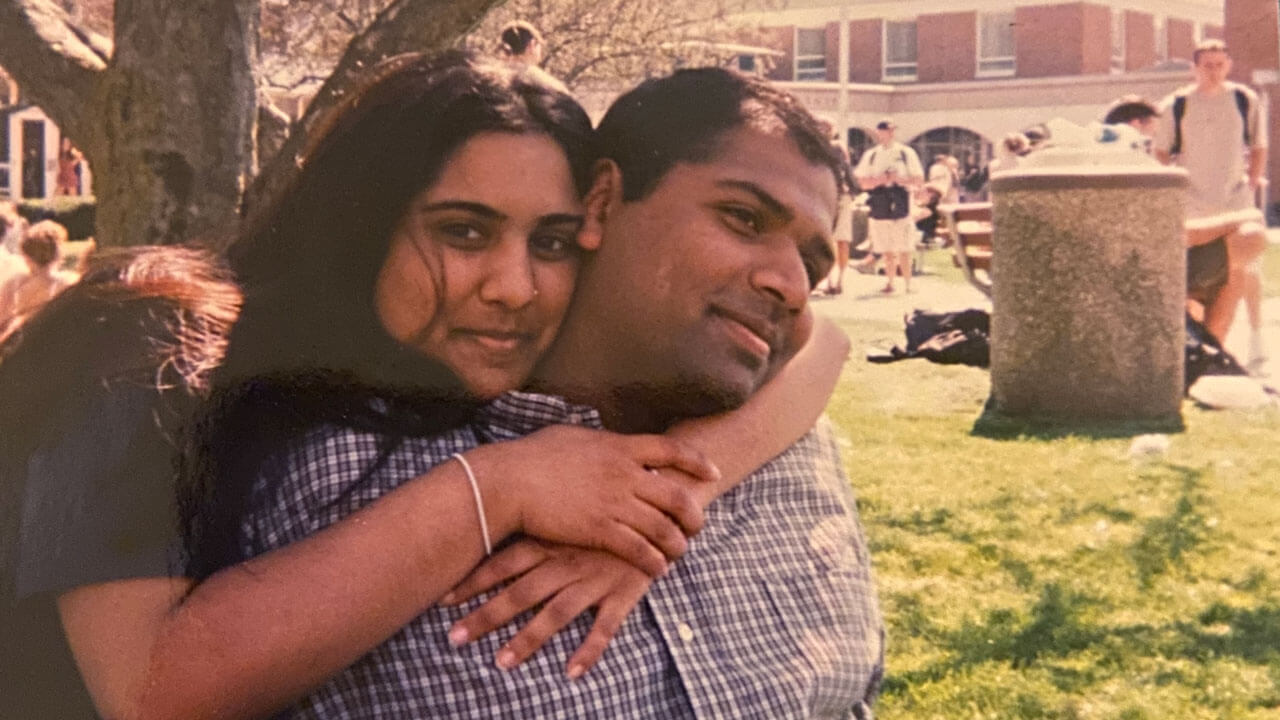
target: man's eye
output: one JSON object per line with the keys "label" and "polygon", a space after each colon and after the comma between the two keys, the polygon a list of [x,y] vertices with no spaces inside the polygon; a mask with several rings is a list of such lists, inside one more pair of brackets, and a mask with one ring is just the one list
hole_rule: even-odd
{"label": "man's eye", "polygon": [[722,217],[731,228],[738,232],[749,234],[756,234],[760,232],[762,223],[758,214],[750,208],[737,205],[720,206],[719,211]]}
{"label": "man's eye", "polygon": [[575,255],[578,248],[574,236],[565,234],[536,234],[530,237],[529,244],[532,254],[539,259],[546,261],[556,261],[566,259]]}

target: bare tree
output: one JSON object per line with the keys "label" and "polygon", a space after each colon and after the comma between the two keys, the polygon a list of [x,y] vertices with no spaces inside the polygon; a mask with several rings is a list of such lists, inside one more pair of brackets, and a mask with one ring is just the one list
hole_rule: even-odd
{"label": "bare tree", "polygon": [[410,50],[433,50],[451,46],[501,0],[392,0],[350,38],[307,111],[296,123],[278,155],[258,173],[255,140],[258,116],[260,0],[115,0],[111,42],[74,19],[55,0],[0,0],[0,63],[21,86],[25,96],[43,108],[82,147],[94,167],[98,199],[97,239],[104,245],[193,242],[221,247],[240,225],[290,183],[308,133],[327,110],[342,100],[366,68],[386,57]]}
{"label": "bare tree", "polygon": [[759,40],[756,27],[732,20],[735,14],[772,5],[769,0],[684,0],[680,2],[656,2],[652,0],[511,0],[489,14],[479,28],[467,38],[470,44],[491,52],[496,48],[499,31],[508,22],[518,19],[530,22],[544,35],[546,47],[542,67],[574,89],[616,88],[629,86],[646,77],[664,74],[679,66],[723,64],[740,51],[728,43],[751,43]]}
{"label": "bare tree", "polygon": [[[492,52],[501,25],[516,17],[532,21],[546,36],[545,68],[575,89],[617,89],[682,64],[723,63],[736,52],[724,40],[753,40],[750,28],[734,30],[729,16],[771,0],[688,0],[674,4],[650,0],[512,0],[507,8],[501,0],[0,0],[0,64],[85,152],[94,168],[98,205],[97,239],[104,245],[191,242],[220,247],[290,186],[310,133],[328,110],[341,101],[366,69],[382,59],[406,51],[434,51],[464,42]],[[315,95],[297,121],[270,110],[265,90],[302,90]]]}

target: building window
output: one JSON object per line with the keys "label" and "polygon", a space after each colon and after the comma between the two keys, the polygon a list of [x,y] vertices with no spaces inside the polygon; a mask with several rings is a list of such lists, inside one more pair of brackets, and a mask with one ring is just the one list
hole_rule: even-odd
{"label": "building window", "polygon": [[1015,74],[1014,21],[1014,12],[979,13],[977,20],[978,24],[977,30],[978,40],[977,77],[992,77],[1011,76]]}
{"label": "building window", "polygon": [[1111,10],[1111,72],[1124,72],[1124,10]]}
{"label": "building window", "polygon": [[885,21],[883,37],[883,81],[890,82],[916,81],[917,77],[917,36],[916,21]]}
{"label": "building window", "polygon": [[794,79],[799,81],[808,80],[826,80],[826,66],[825,29],[805,29],[797,28],[795,42],[796,49]]}
{"label": "building window", "polygon": [[9,137],[9,122],[10,118],[8,114],[0,113],[0,196],[7,195],[10,191],[9,160],[10,144]]}
{"label": "building window", "polygon": [[737,56],[737,69],[742,72],[748,74],[756,74],[757,68],[757,64],[755,55],[749,54],[742,54]]}

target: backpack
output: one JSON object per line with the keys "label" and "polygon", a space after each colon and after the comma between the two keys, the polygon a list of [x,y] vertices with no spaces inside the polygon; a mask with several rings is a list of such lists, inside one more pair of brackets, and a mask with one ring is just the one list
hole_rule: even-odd
{"label": "backpack", "polygon": [[[1180,153],[1182,141],[1181,125],[1186,109],[1186,103],[1187,95],[1179,94],[1174,97],[1172,112],[1174,123],[1174,139],[1169,154],[1176,155]],[[1249,121],[1250,101],[1243,89],[1238,87],[1234,89],[1235,102],[1243,123],[1243,141],[1246,148],[1251,144],[1249,129]]]}
{"label": "backpack", "polygon": [[[895,184],[893,185],[884,185],[871,189],[868,193],[867,202],[869,218],[880,220],[906,218],[909,214],[909,195],[905,187]],[[906,158],[905,149],[900,149],[900,157],[904,166],[909,167]],[[874,165],[876,149],[872,149],[870,163]]]}

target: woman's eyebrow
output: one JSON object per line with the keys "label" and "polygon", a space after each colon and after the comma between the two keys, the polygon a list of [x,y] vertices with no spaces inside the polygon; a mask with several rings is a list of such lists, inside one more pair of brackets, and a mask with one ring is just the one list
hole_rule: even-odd
{"label": "woman's eyebrow", "polygon": [[506,215],[494,208],[482,203],[460,200],[444,200],[418,206],[418,212],[431,212],[447,210],[460,210],[472,213],[486,218],[497,219],[505,219]]}

